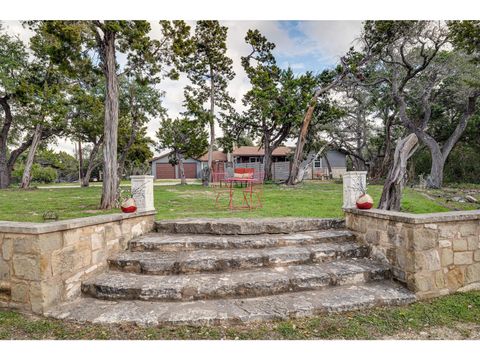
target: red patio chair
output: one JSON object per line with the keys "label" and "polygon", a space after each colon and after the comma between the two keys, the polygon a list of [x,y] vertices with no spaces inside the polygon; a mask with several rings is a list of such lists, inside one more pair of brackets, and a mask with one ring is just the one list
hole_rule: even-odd
{"label": "red patio chair", "polygon": [[[248,203],[248,197],[250,197],[250,208],[254,207],[253,206],[253,199],[256,197],[257,207],[262,208],[263,206],[262,202],[263,196],[263,191],[264,177],[265,173],[262,171],[254,171],[252,174],[253,181],[250,184],[243,192],[244,197],[244,201]],[[255,169],[250,169],[253,170]]]}

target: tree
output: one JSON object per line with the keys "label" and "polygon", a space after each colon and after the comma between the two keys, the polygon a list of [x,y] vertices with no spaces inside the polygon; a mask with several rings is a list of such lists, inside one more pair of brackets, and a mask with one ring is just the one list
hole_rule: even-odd
{"label": "tree", "polygon": [[156,89],[153,84],[149,83],[148,79],[141,79],[138,77],[122,77],[121,82],[121,109],[122,116],[120,122],[122,128],[118,137],[122,136],[124,138],[119,139],[119,148],[118,175],[120,180],[123,175],[128,153],[137,140],[140,140],[140,134],[144,139],[145,125],[151,117],[157,117],[165,114],[165,110],[161,105],[161,100],[163,93]]}
{"label": "tree", "polygon": [[227,112],[232,111],[232,105],[235,101],[227,92],[228,82],[234,78],[235,74],[232,68],[233,61],[226,54],[227,27],[221,26],[218,21],[197,21],[193,37],[188,39],[183,31],[184,38],[183,43],[187,45],[183,48],[183,52],[177,51],[180,61],[180,69],[185,72],[191,83],[185,89],[185,103],[187,110],[185,114],[194,117],[204,124],[208,124],[210,132],[210,139],[208,151],[208,167],[212,173],[213,152],[215,141],[215,125],[218,120],[217,111]]}
{"label": "tree", "polygon": [[[427,182],[428,187],[438,188],[442,186],[444,165],[449,154],[463,133],[471,117],[475,111],[476,100],[480,94],[477,86],[472,86],[471,81],[478,82],[478,75],[475,69],[467,69],[465,62],[447,49],[448,39],[448,30],[440,23],[425,21],[407,21],[401,22],[379,21],[366,23],[364,37],[369,39],[382,36],[386,33],[392,34],[381,51],[378,51],[378,57],[387,70],[384,79],[390,86],[393,98],[397,107],[400,121],[409,132],[415,133],[419,140],[428,147],[432,158],[432,166]],[[457,123],[454,130],[446,140],[441,145],[429,132],[429,126],[432,119],[432,111],[439,96],[444,91],[450,92],[450,96],[456,94],[457,103],[449,113],[449,121]],[[451,88],[454,83],[456,89]]]}
{"label": "tree", "polygon": [[[30,22],[31,26],[38,32],[44,32],[56,36],[58,41],[49,49],[52,55],[69,73],[91,72],[93,68],[103,72],[105,84],[103,152],[103,179],[101,205],[101,209],[108,209],[116,206],[118,193],[118,165],[117,156],[119,100],[117,52],[127,54],[127,62],[141,63],[146,66],[154,62],[153,44],[148,36],[150,25],[147,21],[127,21],[123,20],[115,21],[101,21],[97,20],[87,21],[65,21],[52,21]],[[98,68],[92,58],[92,54],[96,54],[99,60]],[[157,71],[155,65],[149,71]]]}
{"label": "tree", "polygon": [[44,37],[37,35],[30,38],[30,49],[34,58],[29,62],[25,88],[28,95],[28,104],[27,111],[31,123],[34,127],[31,144],[29,150],[20,187],[24,189],[29,187],[31,175],[31,170],[36,152],[41,140],[45,140],[54,134],[59,137],[64,133],[67,126],[66,116],[67,110],[67,81],[64,75],[59,71],[58,67],[51,59],[48,52],[49,44],[52,40],[51,36]]}
{"label": "tree", "polygon": [[186,181],[183,162],[185,158],[192,157],[198,157],[204,154],[209,145],[207,139],[208,135],[203,126],[198,120],[190,120],[186,118],[178,119],[173,120],[171,119],[165,119],[161,121],[161,126],[157,133],[158,143],[157,150],[172,149],[169,158],[170,163],[174,166],[178,164],[180,173],[181,184],[185,185]]}
{"label": "tree", "polygon": [[276,60],[272,53],[275,45],[267,40],[258,30],[248,30],[245,40],[251,47],[250,54],[242,58],[242,65],[253,87],[243,96],[243,104],[248,108],[242,115],[233,121],[226,122],[229,126],[228,132],[247,131],[253,136],[261,138],[264,151],[264,163],[265,179],[272,180],[272,153],[278,147],[290,136],[292,131],[298,127],[302,114],[319,79],[310,72],[296,77],[291,69],[282,70],[276,64]]}
{"label": "tree", "polygon": [[[29,59],[29,55],[22,41],[3,32],[0,26],[0,105],[4,114],[3,121],[0,131],[0,188],[5,188],[10,185],[12,171],[20,155],[34,143],[34,150],[41,140],[48,138],[57,133],[60,129],[56,127],[50,127],[44,130],[41,125],[44,120],[39,113],[31,113],[38,110],[39,93],[34,90],[36,86],[30,82],[37,79],[39,67]],[[46,100],[43,106],[50,106]],[[32,150],[31,161],[35,151]]]}
{"label": "tree", "polygon": [[99,152],[103,143],[104,133],[103,129],[104,121],[104,88],[102,84],[101,79],[93,77],[87,81],[80,81],[71,87],[69,105],[69,135],[79,143],[79,152],[81,148],[81,144],[91,144],[86,169],[83,168],[83,162],[79,161],[79,174],[82,187],[88,187],[92,173],[96,167],[100,165]]}
{"label": "tree", "polygon": [[360,54],[356,52],[352,48],[345,56],[341,58],[341,64],[334,70],[322,72],[320,76],[320,85],[317,87],[308,103],[299,131],[297,142],[290,172],[287,182],[288,185],[294,185],[300,180],[298,176],[300,167],[304,154],[303,152],[306,141],[309,128],[318,102],[328,95],[329,92],[349,75],[357,75],[357,69],[361,68],[366,63],[370,56],[368,52],[364,54]]}

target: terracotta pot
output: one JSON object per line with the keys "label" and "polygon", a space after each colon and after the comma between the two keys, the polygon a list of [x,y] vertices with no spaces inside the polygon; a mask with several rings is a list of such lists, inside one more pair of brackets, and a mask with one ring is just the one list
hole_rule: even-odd
{"label": "terracotta pot", "polygon": [[367,194],[363,194],[357,199],[356,204],[357,208],[360,209],[371,209],[373,206],[373,200],[371,196]]}
{"label": "terracotta pot", "polygon": [[121,208],[122,212],[127,213],[132,213],[136,211],[137,209],[135,201],[133,198],[130,198],[126,200],[121,204]]}

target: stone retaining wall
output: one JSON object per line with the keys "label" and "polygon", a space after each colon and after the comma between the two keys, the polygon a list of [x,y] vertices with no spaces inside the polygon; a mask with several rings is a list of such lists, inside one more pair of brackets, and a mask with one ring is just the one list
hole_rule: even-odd
{"label": "stone retaining wall", "polygon": [[403,282],[421,298],[433,297],[455,292],[480,288],[480,211],[462,211],[441,213],[423,214],[419,215],[373,209],[369,210],[345,209],[346,221],[347,228],[356,232],[360,238],[371,246],[373,256],[388,262],[391,266],[394,277]]}
{"label": "stone retaining wall", "polygon": [[152,230],[154,226],[155,211],[147,211],[141,213],[104,215],[46,223],[29,223],[0,221],[0,307],[7,307],[42,313],[52,306],[61,302],[79,297],[81,282],[106,269],[108,256],[126,248],[129,240]]}

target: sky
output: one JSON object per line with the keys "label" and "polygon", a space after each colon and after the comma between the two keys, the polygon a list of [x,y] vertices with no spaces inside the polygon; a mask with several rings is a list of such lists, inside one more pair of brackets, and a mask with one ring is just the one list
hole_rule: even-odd
{"label": "sky", "polygon": [[[257,29],[271,42],[277,44],[274,53],[278,65],[283,68],[291,67],[298,74],[308,71],[318,73],[335,65],[343,54],[353,45],[360,34],[362,21],[343,21],[330,20],[326,21],[221,21],[222,26],[228,26],[227,49],[227,54],[233,61],[233,69],[236,75],[229,85],[229,94],[236,99],[235,109],[242,111],[243,107],[241,103],[242,96],[250,88],[248,79],[240,63],[240,58],[249,53],[249,47],[244,40],[246,34],[249,29]],[[184,110],[183,103],[184,98],[183,89],[189,82],[183,74],[178,81],[165,80],[158,87],[166,93],[162,101],[170,117],[176,117]],[[21,39],[27,43],[31,33],[17,21],[4,21],[3,24],[6,31],[17,34]],[[67,139],[59,139],[56,148],[73,154],[74,144]],[[148,134],[154,139],[160,123],[160,119],[151,119],[148,125]],[[161,34],[158,22],[151,21],[152,30],[150,34],[152,38],[159,38]],[[189,21],[190,26],[194,27],[195,21]]]}

